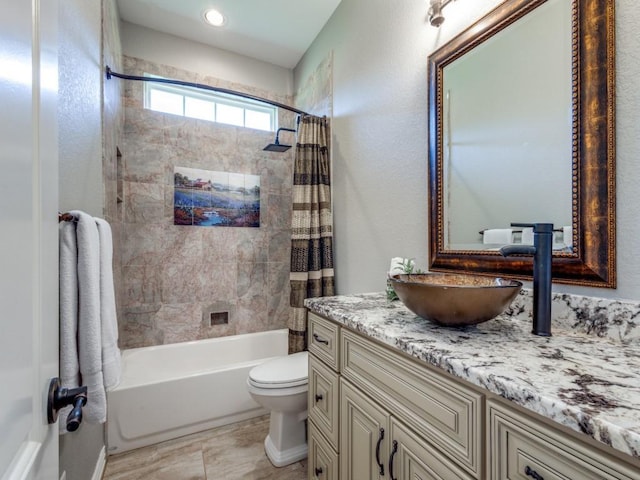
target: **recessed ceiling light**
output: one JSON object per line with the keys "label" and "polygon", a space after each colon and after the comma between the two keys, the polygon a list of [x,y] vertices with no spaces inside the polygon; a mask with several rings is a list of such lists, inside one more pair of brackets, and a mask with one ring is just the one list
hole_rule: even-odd
{"label": "recessed ceiling light", "polygon": [[209,9],[204,12],[204,17],[206,22],[211,25],[218,27],[224,25],[225,21],[225,18],[222,13],[215,9]]}

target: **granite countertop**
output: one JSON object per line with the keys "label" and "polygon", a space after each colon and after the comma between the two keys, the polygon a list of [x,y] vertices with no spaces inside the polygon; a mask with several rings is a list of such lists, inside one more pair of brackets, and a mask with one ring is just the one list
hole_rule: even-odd
{"label": "granite countertop", "polygon": [[[472,383],[640,460],[640,344],[637,340],[640,325],[634,329],[637,307],[631,312],[620,307],[618,302],[586,308],[568,296],[555,296],[554,302],[560,302],[571,315],[555,306],[551,338],[531,335],[531,320],[526,308],[529,293],[523,292],[503,315],[477,326],[458,328],[441,327],[412,313],[399,301],[389,302],[383,293],[364,294],[307,299],[304,304],[312,311]],[[604,308],[611,316],[603,315]]]}

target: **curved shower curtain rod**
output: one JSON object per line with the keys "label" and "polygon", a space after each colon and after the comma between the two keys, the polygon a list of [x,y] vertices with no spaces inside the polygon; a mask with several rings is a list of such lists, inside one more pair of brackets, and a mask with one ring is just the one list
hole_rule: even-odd
{"label": "curved shower curtain rod", "polygon": [[107,80],[116,77],[122,79],[149,82],[163,83],[190,87],[243,97],[244,98],[269,104],[301,115],[310,115],[309,113],[281,103],[256,96],[219,87],[215,87],[203,84],[178,80],[162,78],[138,76],[123,74],[112,71],[110,67],[106,65],[105,70]]}

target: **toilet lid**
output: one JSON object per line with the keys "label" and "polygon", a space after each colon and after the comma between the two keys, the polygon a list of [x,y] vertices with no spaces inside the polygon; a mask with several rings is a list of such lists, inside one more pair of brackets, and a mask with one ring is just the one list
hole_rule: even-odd
{"label": "toilet lid", "polygon": [[269,360],[253,368],[249,373],[249,380],[255,385],[264,388],[282,388],[303,385],[308,383],[308,352],[306,351]]}

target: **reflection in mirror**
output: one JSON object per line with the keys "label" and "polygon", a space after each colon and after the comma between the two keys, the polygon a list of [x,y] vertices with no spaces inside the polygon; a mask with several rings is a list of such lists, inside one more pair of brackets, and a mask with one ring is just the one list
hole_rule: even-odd
{"label": "reflection in mirror", "polygon": [[615,288],[615,181],[614,0],[506,0],[494,10],[429,56],[429,176],[430,270],[491,274],[528,279],[532,273],[531,259],[520,257],[502,258],[496,248],[507,243],[532,243],[531,232],[526,229],[509,230],[511,222],[555,224],[553,280],[564,283]]}
{"label": "reflection in mirror", "polygon": [[443,141],[444,213],[446,229],[444,233],[445,248],[452,250],[494,249],[505,243],[532,243],[530,232],[515,228],[513,232],[506,231],[512,222],[549,222],[558,227],[553,249],[567,251],[573,241],[564,238],[563,228],[572,226],[572,186],[571,3],[565,0],[550,0],[443,68]]}

